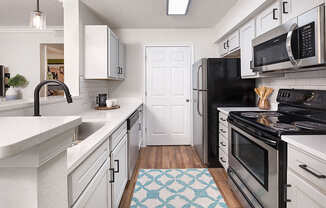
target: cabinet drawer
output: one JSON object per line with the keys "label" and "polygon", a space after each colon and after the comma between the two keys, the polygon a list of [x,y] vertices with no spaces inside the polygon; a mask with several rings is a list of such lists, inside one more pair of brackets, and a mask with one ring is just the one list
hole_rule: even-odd
{"label": "cabinet drawer", "polygon": [[287,199],[290,200],[287,204],[287,208],[324,208],[326,203],[326,195],[322,193],[317,189],[305,180],[292,171],[288,171],[287,174],[288,179],[288,184],[292,185],[291,186],[287,188]]}
{"label": "cabinet drawer", "polygon": [[220,148],[219,151],[219,160],[220,162],[223,166],[226,171],[228,167],[228,154],[225,152]]}
{"label": "cabinet drawer", "polygon": [[219,113],[219,123],[224,125],[227,126],[228,126],[228,122],[227,121],[228,115],[222,114],[224,113]]}
{"label": "cabinet drawer", "polygon": [[219,125],[219,133],[225,137],[226,138],[228,138],[228,130],[227,126],[223,125]]}
{"label": "cabinet drawer", "polygon": [[108,149],[108,145],[107,142],[105,142],[94,152],[75,170],[68,176],[69,190],[69,203],[72,204],[77,200],[80,195],[84,190],[95,175],[104,163],[109,157]]}
{"label": "cabinet drawer", "polygon": [[321,160],[294,147],[289,145],[288,152],[288,167],[293,171],[304,178],[306,180],[317,187],[320,191],[326,194],[326,162]]}
{"label": "cabinet drawer", "polygon": [[81,195],[74,205],[73,204],[72,208],[90,208],[97,207],[106,208],[110,207],[108,203],[111,201],[107,199],[109,194],[108,187],[109,189],[107,178],[107,172],[109,165],[107,161],[106,161],[102,167],[91,181],[85,190]]}
{"label": "cabinet drawer", "polygon": [[113,151],[113,150],[119,143],[124,137],[127,133],[127,122],[124,122],[111,136],[110,144],[110,148],[112,148],[109,150]]}
{"label": "cabinet drawer", "polygon": [[228,153],[228,139],[226,138],[220,133],[219,140],[219,148],[223,150],[225,153]]}

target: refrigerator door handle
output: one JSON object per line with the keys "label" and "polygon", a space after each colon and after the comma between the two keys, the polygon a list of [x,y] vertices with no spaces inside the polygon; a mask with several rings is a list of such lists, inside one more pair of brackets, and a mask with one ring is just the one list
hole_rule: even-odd
{"label": "refrigerator door handle", "polygon": [[200,102],[199,98],[200,88],[199,83],[200,85],[199,77],[200,79],[199,75],[200,73],[200,69],[202,69],[202,65],[201,64],[198,68],[197,73],[197,89],[198,87],[197,96],[197,112],[201,117],[202,115],[200,111]]}

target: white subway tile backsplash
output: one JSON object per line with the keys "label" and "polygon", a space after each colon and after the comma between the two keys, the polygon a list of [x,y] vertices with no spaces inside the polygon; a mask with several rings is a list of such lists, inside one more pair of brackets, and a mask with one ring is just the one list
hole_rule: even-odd
{"label": "white subway tile backsplash", "polygon": [[323,71],[310,71],[312,72],[294,73],[293,73],[281,78],[263,78],[257,79],[256,83],[257,87],[264,86],[274,88],[274,91],[270,98],[270,101],[273,109],[277,108],[277,103],[276,101],[278,90],[282,88],[297,89],[309,89],[326,90],[326,73]]}

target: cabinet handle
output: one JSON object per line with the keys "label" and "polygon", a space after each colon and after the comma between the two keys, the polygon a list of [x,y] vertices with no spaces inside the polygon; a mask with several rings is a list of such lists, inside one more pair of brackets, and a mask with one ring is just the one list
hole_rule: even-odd
{"label": "cabinet handle", "polygon": [[226,147],[226,145],[222,142],[219,143],[224,147]]}
{"label": "cabinet handle", "polygon": [[226,49],[226,42],[224,42],[224,43],[223,46],[224,44],[224,49]]}
{"label": "cabinet handle", "polygon": [[219,119],[224,122],[227,120],[223,118]]}
{"label": "cabinet handle", "polygon": [[226,163],[226,161],[222,159],[224,158],[220,157],[220,160],[224,163]]}
{"label": "cabinet handle", "polygon": [[223,133],[225,133],[227,132],[222,129],[219,130]]}
{"label": "cabinet handle", "polygon": [[298,166],[301,168],[312,175],[318,178],[319,179],[326,179],[326,176],[324,175],[320,175],[314,172],[308,168],[308,165],[304,164]]}
{"label": "cabinet handle", "polygon": [[289,3],[287,1],[283,1],[282,6],[283,14],[287,14],[290,12],[286,11],[286,5]]}
{"label": "cabinet handle", "polygon": [[109,168],[109,171],[113,172],[112,173],[112,180],[109,181],[109,183],[114,183],[115,181],[115,177],[114,173],[115,175],[114,168]]}
{"label": "cabinet handle", "polygon": [[285,202],[290,203],[288,202],[292,202],[292,200],[291,199],[287,199],[287,189],[293,186],[290,184],[286,184],[284,187],[284,198]]}
{"label": "cabinet handle", "polygon": [[117,171],[114,170],[114,173],[119,173],[119,160],[114,160],[115,163],[117,163]]}
{"label": "cabinet handle", "polygon": [[252,61],[251,59],[250,64],[250,69],[254,69],[253,59]]}
{"label": "cabinet handle", "polygon": [[227,40],[226,45],[229,49],[229,40]]}
{"label": "cabinet handle", "polygon": [[278,18],[276,16],[276,11],[279,9],[275,8],[273,10],[273,20],[278,20]]}

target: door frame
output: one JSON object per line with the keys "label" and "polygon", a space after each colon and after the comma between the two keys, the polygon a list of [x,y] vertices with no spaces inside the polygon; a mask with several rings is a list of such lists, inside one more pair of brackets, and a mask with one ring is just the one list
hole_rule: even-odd
{"label": "door frame", "polygon": [[148,118],[147,120],[148,115],[148,111],[147,107],[148,103],[147,96],[147,86],[148,88],[147,77],[148,72],[147,65],[147,48],[156,47],[186,47],[190,48],[190,66],[189,81],[190,85],[189,94],[190,103],[189,101],[190,107],[190,117],[188,125],[189,125],[190,145],[193,146],[193,136],[192,132],[193,126],[193,100],[192,91],[193,87],[192,78],[193,80],[192,73],[192,67],[194,63],[194,47],[192,43],[185,43],[183,44],[145,44],[143,48],[144,52],[143,56],[144,70],[144,80],[145,82],[143,94],[144,105],[143,112],[144,112],[143,117],[143,122],[145,125],[143,126],[144,138],[142,146],[147,146],[148,142]]}

